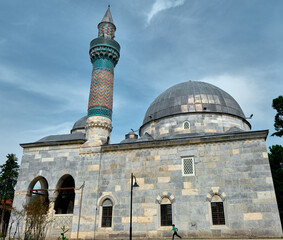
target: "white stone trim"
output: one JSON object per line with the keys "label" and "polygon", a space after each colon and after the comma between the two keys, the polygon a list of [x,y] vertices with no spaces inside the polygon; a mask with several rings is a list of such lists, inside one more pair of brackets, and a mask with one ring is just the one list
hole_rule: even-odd
{"label": "white stone trim", "polygon": [[[229,229],[228,225],[227,206],[227,201],[225,201],[226,197],[226,194],[219,188],[221,187],[211,187],[211,191],[207,194],[206,199],[208,202],[208,210],[210,221],[210,229]],[[223,203],[224,212],[225,224],[223,225],[213,225],[212,218],[211,202],[221,202]],[[217,196],[220,198],[216,201],[212,198],[215,196]]]}
{"label": "white stone trim", "polygon": [[175,221],[174,211],[175,212],[176,212],[175,209],[175,203],[174,205],[175,200],[175,196],[169,192],[168,191],[164,191],[164,192],[157,196],[156,200],[157,212],[157,217],[158,221],[156,221],[156,226],[157,230],[161,230],[168,231],[169,228],[171,231],[172,226],[161,226],[161,210],[162,200],[167,197],[171,204],[172,216],[172,225]]}
{"label": "white stone trim", "polygon": [[[98,200],[97,204],[98,208],[97,206],[98,215],[97,213],[98,219],[98,227],[99,231],[104,232],[102,231],[106,232],[113,231],[114,223],[113,221],[114,217],[114,212],[115,206],[117,202],[116,198],[110,193],[106,194],[108,195],[102,195]],[[112,212],[111,227],[102,227],[102,222],[103,202],[107,199],[111,200],[112,204]]]}

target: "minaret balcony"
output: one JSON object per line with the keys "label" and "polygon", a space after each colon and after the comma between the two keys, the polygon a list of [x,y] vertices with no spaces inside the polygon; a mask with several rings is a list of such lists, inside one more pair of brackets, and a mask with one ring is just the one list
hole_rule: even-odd
{"label": "minaret balcony", "polygon": [[91,48],[89,53],[90,55],[91,62],[94,64],[97,59],[105,58],[113,62],[114,66],[117,64],[120,56],[120,54],[116,47],[118,46],[116,46],[114,47],[108,44],[94,43],[96,44],[91,45]]}

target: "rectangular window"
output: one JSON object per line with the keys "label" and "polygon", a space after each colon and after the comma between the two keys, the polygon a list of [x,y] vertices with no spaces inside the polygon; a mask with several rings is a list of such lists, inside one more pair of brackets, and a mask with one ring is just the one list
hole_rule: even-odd
{"label": "rectangular window", "polygon": [[103,206],[102,213],[102,227],[111,227],[112,219],[112,206]]}
{"label": "rectangular window", "polygon": [[211,202],[212,221],[213,225],[225,225],[225,220],[224,211],[223,202]]}
{"label": "rectangular window", "polygon": [[195,174],[194,162],[194,158],[192,157],[185,157],[187,158],[182,158],[182,175],[185,176],[194,176]]}
{"label": "rectangular window", "polygon": [[172,224],[172,205],[170,204],[164,204],[160,205],[161,207],[161,226],[171,226]]}

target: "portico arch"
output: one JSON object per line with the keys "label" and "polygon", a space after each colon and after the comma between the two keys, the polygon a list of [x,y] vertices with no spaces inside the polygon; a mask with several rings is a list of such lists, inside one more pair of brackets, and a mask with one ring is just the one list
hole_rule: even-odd
{"label": "portico arch", "polygon": [[67,174],[61,177],[58,182],[56,188],[55,197],[56,197],[54,209],[55,210],[55,214],[71,214],[73,213],[75,194],[75,190],[74,192],[75,187],[75,183],[74,179],[71,175]]}
{"label": "portico arch", "polygon": [[38,176],[32,180],[29,185],[26,197],[26,202],[27,204],[31,204],[37,197],[41,196],[45,197],[45,200],[47,204],[49,204],[48,193],[48,183],[46,179],[42,176]]}

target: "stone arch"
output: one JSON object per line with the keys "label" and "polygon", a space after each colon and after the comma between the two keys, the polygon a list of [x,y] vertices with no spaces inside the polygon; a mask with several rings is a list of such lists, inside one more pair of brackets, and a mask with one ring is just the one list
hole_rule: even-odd
{"label": "stone arch", "polygon": [[174,204],[175,198],[175,196],[174,195],[170,193],[165,191],[166,192],[162,192],[164,193],[158,195],[156,199],[156,203],[159,204],[161,204],[163,199],[166,198],[168,198],[172,204],[173,202]]}
{"label": "stone arch", "polygon": [[39,196],[44,196],[45,198],[46,203],[49,204],[49,202],[48,195],[49,197],[48,190],[48,183],[46,179],[42,176],[37,176],[31,181],[28,187],[26,198],[26,203],[29,204],[35,199]]}
{"label": "stone arch", "polygon": [[209,201],[209,205],[211,218],[211,224],[214,225],[225,225],[226,220],[225,213],[225,202],[226,194],[218,187],[212,187],[210,191],[207,195],[207,201]]}
{"label": "stone arch", "polygon": [[67,174],[65,174],[59,179],[57,184],[56,186],[56,190],[54,194],[55,199],[54,211],[55,209],[55,214],[73,214],[75,195],[75,183],[74,179],[71,175]]}
{"label": "stone arch", "polygon": [[101,196],[98,200],[98,206],[102,206],[104,201],[108,199],[112,202],[113,206],[115,205],[116,201],[114,197],[115,196],[107,195],[103,195],[105,196]]}
{"label": "stone arch", "polygon": [[224,192],[218,187],[212,187],[210,191],[208,193],[206,197],[207,201],[212,202],[214,199],[215,201],[215,196],[221,197],[220,198],[224,203],[225,198],[226,200],[226,196],[225,192]]}
{"label": "stone arch", "polygon": [[117,199],[110,193],[109,193],[106,195],[103,194],[102,197],[101,195],[97,202],[99,219],[99,226],[102,228],[110,228],[114,225],[112,223],[113,219],[113,215],[115,207],[116,202],[117,204]]}
{"label": "stone arch", "polygon": [[160,226],[171,226],[173,221],[173,204],[175,200],[175,199],[174,195],[166,191],[159,195],[158,195],[156,199],[156,203],[158,204],[158,219],[159,217]]}

